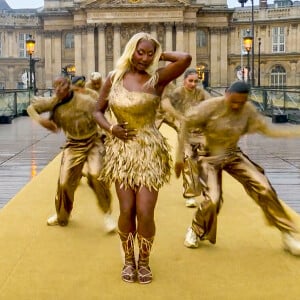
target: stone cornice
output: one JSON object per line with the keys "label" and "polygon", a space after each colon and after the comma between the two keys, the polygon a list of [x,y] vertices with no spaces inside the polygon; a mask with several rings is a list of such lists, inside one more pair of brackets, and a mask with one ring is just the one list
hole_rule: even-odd
{"label": "stone cornice", "polygon": [[145,22],[147,19],[147,23],[158,22],[162,20],[167,23],[180,22],[184,21],[184,14],[183,10],[173,9],[174,10],[168,9],[155,9],[150,10],[148,9],[138,10],[134,9],[130,10],[126,10],[93,10],[87,12],[87,23],[91,23],[95,24],[100,23],[134,23]]}
{"label": "stone cornice", "polygon": [[84,3],[79,4],[81,8],[92,9],[97,8],[95,9],[108,8],[113,8],[115,9],[117,5],[119,9],[120,8],[131,8],[148,7],[146,8],[153,7],[178,7],[189,6],[190,4],[190,0],[140,0],[135,2],[128,0],[108,0],[104,1],[98,0],[89,0]]}

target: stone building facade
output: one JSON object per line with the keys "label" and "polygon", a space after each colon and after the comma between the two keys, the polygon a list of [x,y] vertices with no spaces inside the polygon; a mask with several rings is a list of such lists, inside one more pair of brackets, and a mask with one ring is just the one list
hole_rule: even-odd
{"label": "stone building facade", "polygon": [[[58,0],[44,0],[44,7],[39,9],[13,10],[5,6],[5,0],[0,0],[0,88],[12,89],[24,87],[24,74],[28,73],[29,63],[26,51],[26,39],[31,35],[36,40],[34,58],[35,62],[36,86],[41,89],[50,88],[54,77],[60,74],[68,66],[75,66],[77,75],[84,75],[88,78],[91,71],[99,71],[105,76],[112,70],[128,39],[136,32],[143,31],[149,32],[161,42],[164,50],[188,51],[193,57],[192,66],[198,68],[204,81],[212,87],[224,87],[241,76],[241,69],[245,80],[244,70],[248,57],[243,48],[242,43],[243,37],[251,26],[251,6],[232,9],[228,8],[226,0]],[[265,0],[261,0],[260,5],[254,8],[254,80],[256,85],[258,76],[262,85],[268,86],[273,85],[300,86],[300,4],[281,1],[277,5],[268,5]],[[258,37],[262,46],[258,49]]]}

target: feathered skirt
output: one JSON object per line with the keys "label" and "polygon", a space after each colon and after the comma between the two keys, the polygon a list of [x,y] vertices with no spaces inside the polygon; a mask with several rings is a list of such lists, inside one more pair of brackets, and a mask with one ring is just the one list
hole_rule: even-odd
{"label": "feathered skirt", "polygon": [[135,190],[144,186],[151,190],[153,189],[157,191],[170,179],[172,159],[170,153],[170,147],[166,140],[155,127],[139,128],[135,139],[127,141],[126,142],[114,136],[108,135],[105,142],[106,153],[104,160],[104,166],[100,178],[108,183],[115,182],[119,182],[124,189],[130,188]]}

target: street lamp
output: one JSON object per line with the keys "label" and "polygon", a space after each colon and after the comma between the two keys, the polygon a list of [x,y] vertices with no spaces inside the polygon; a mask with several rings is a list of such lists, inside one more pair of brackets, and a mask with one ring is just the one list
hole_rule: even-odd
{"label": "street lamp", "polygon": [[75,65],[68,65],[67,68],[67,73],[71,76],[71,80],[75,75],[76,69]]}
{"label": "street lamp", "polygon": [[[248,29],[247,34],[243,39],[243,43],[245,50],[246,48],[247,54],[247,81],[250,85],[250,60],[249,56],[250,52],[253,48],[253,38],[250,34],[249,30]],[[251,71],[251,72],[253,76],[253,68]],[[251,76],[252,78],[254,77],[252,76]]]}
{"label": "street lamp", "polygon": [[33,71],[32,66],[33,68],[32,56],[35,50],[35,41],[32,37],[32,35],[29,35],[28,39],[26,41],[26,49],[27,53],[29,56],[29,87],[31,91],[32,89],[32,79]]}
{"label": "street lamp", "polygon": [[76,69],[75,65],[69,64],[71,65],[66,65],[66,66],[62,68],[62,72],[64,76],[69,77],[70,77],[71,80],[75,75]]}
{"label": "street lamp", "polygon": [[196,67],[198,78],[201,82],[204,80],[204,71],[205,67],[203,65],[199,65]]}
{"label": "street lamp", "polygon": [[258,87],[260,87],[260,71],[261,57],[260,58],[261,52],[261,38],[258,38],[259,43],[258,44],[258,83],[257,81]]}
{"label": "street lamp", "polygon": [[[253,40],[252,41],[252,49],[251,56],[252,54],[251,66],[252,74],[251,78],[252,86],[256,85],[255,84],[254,75],[254,4],[253,0],[251,0],[251,32]],[[241,3],[241,7],[244,7],[244,4],[249,0],[238,0],[239,3]]]}
{"label": "street lamp", "polygon": [[29,88],[31,91],[32,89],[35,95],[36,91],[36,84],[35,67],[35,62],[39,60],[37,60],[33,59],[32,56],[35,51],[35,41],[32,36],[33,35],[29,35],[28,39],[26,41],[26,51],[29,56]]}

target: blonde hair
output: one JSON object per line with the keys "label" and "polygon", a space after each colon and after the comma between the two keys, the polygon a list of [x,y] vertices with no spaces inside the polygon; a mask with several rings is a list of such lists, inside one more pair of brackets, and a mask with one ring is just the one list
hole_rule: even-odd
{"label": "blonde hair", "polygon": [[102,77],[101,73],[97,72],[92,72],[90,76],[90,79],[94,81],[99,80],[103,79],[102,78]]}
{"label": "blonde hair", "polygon": [[150,75],[150,79],[148,80],[146,84],[154,87],[157,82],[158,76],[156,72],[161,54],[162,50],[160,43],[154,38],[150,34],[143,32],[139,32],[132,36],[130,40],[128,41],[126,45],[123,53],[116,63],[115,69],[112,73],[113,78],[112,85],[113,85],[122,79],[125,73],[129,70],[132,63],[132,57],[135,51],[138,44],[141,40],[145,40],[152,41],[155,46],[155,52],[152,63],[145,71]]}

